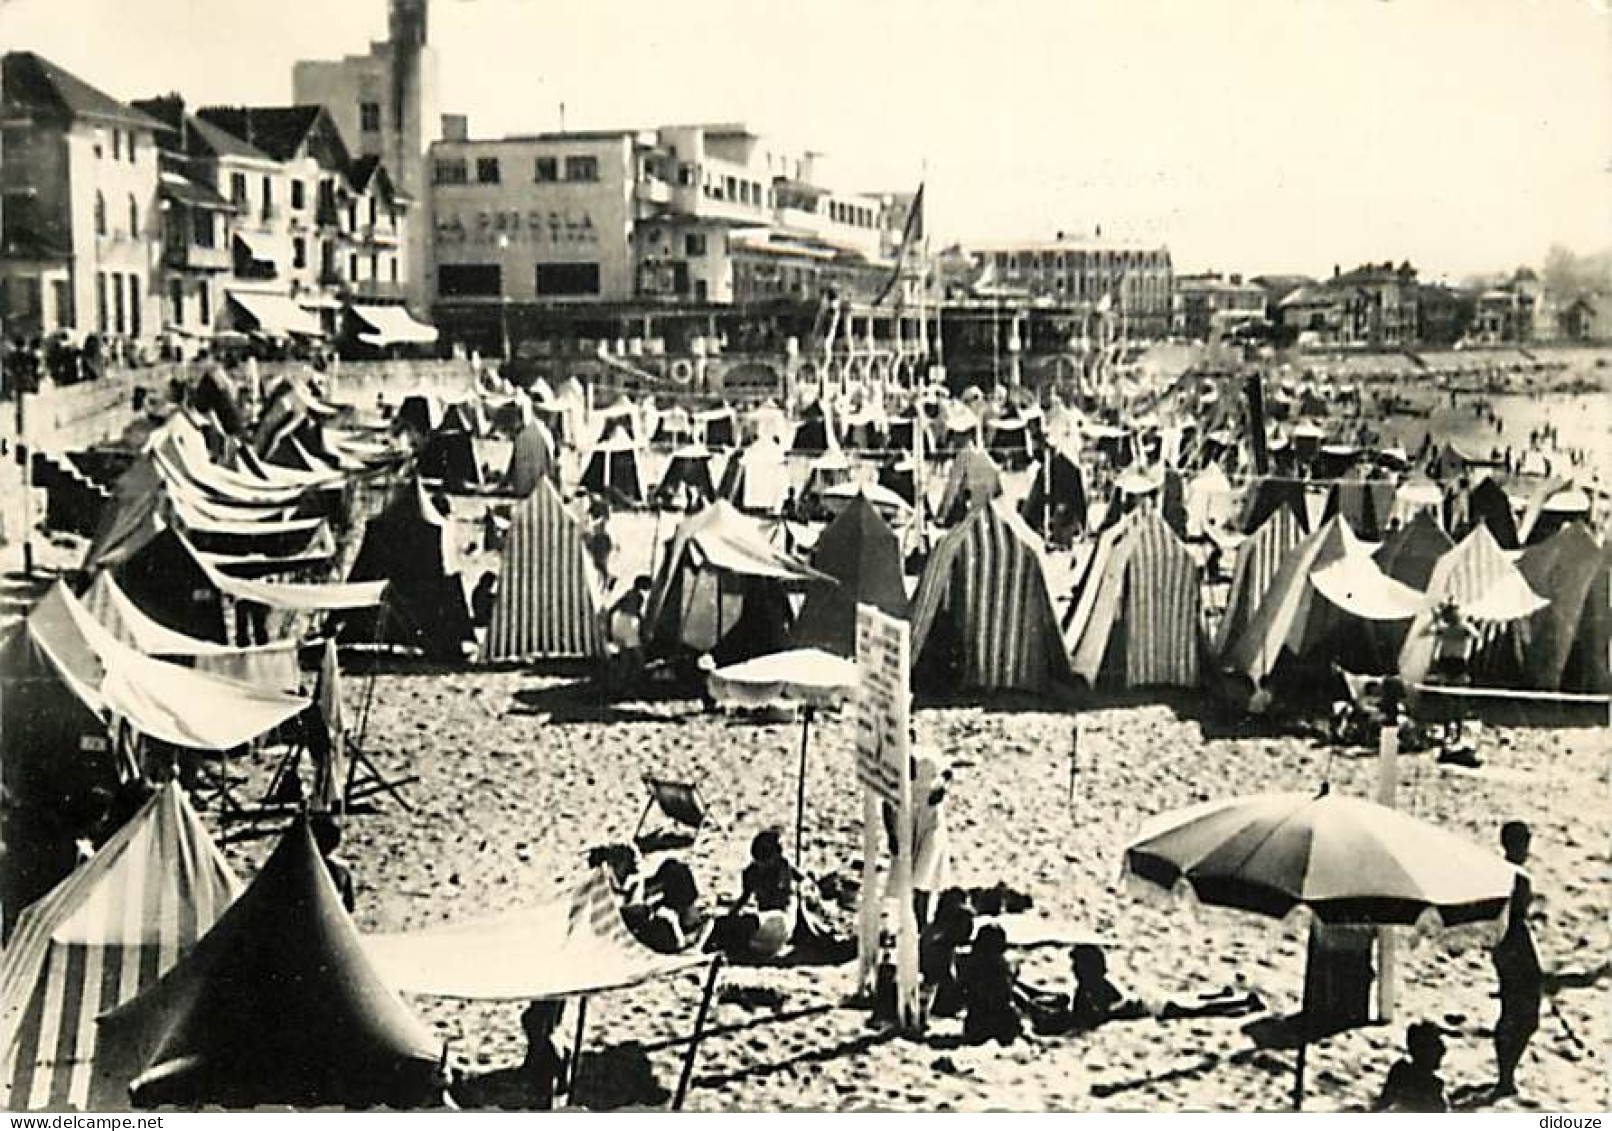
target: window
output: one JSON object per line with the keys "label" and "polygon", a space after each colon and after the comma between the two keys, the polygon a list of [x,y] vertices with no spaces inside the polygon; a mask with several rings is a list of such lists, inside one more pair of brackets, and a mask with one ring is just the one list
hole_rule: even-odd
{"label": "window", "polygon": [[685,236],[685,254],[690,257],[699,257],[707,254],[707,245],[705,233],[690,233]]}
{"label": "window", "polygon": [[262,218],[268,221],[274,214],[273,203],[272,178],[266,174],[262,179]]}
{"label": "window", "polygon": [[114,129],[112,132],[112,152],[114,161],[122,158],[122,131]]}
{"label": "window", "polygon": [[211,299],[208,284],[204,281],[198,292],[199,320],[202,325],[211,325]]}
{"label": "window", "polygon": [[214,225],[212,213],[204,209],[197,208],[191,212],[192,230],[192,241],[195,246],[205,248],[214,248]]}
{"label": "window", "polygon": [[438,294],[443,297],[464,296],[497,296],[502,293],[501,268],[498,264],[443,264],[438,267]]}
{"label": "window", "polygon": [[108,310],[107,277],[104,272],[97,272],[96,279],[97,329],[99,333],[105,334],[108,329]]}
{"label": "window", "polygon": [[95,233],[100,236],[107,235],[107,215],[104,195],[98,190],[95,197],[94,214],[94,221]]}
{"label": "window", "polygon": [[498,157],[479,157],[476,162],[476,174],[478,183],[487,184],[500,184],[500,163]]}
{"label": "window", "polygon": [[237,208],[246,209],[248,201],[245,175],[240,173],[231,173],[231,201]]}
{"label": "window", "polygon": [[379,263],[380,262],[378,253],[372,253],[370,257],[370,272],[369,279],[380,282],[381,274]]}
{"label": "window", "polygon": [[76,326],[76,315],[74,307],[73,290],[68,280],[58,279],[52,281],[52,291],[54,302],[57,328],[70,328]]}
{"label": "window", "polygon": [[379,103],[366,101],[360,103],[360,120],[361,130],[366,133],[379,132],[381,128],[381,109]]}
{"label": "window", "polygon": [[131,273],[128,277],[128,295],[130,322],[130,334],[135,337],[140,337],[142,333],[142,297],[139,277]]}
{"label": "window", "polygon": [[468,183],[467,166],[464,158],[439,159],[435,166],[435,183],[446,185],[460,185]]}
{"label": "window", "polygon": [[368,207],[368,225],[373,228],[376,225],[378,212],[376,199],[372,196],[369,200]]}
{"label": "window", "polygon": [[535,159],[534,180],[541,183],[558,181],[558,162],[556,157],[539,157]]}
{"label": "window", "polygon": [[396,255],[389,257],[389,274],[390,282],[394,284],[399,283],[399,267]]}
{"label": "window", "polygon": [[576,155],[565,158],[565,180],[570,181],[598,181],[598,175],[597,158],[591,155]]}
{"label": "window", "polygon": [[125,304],[124,299],[123,276],[115,272],[110,275],[113,305],[113,332],[119,335],[125,334]]}
{"label": "window", "polygon": [[129,234],[131,239],[138,239],[140,233],[139,212],[138,205],[132,193],[128,198],[127,206],[128,210]]}
{"label": "window", "polygon": [[722,198],[728,200],[735,200],[737,195],[737,181],[735,177],[731,176],[725,176],[723,183],[723,191]]}
{"label": "window", "polygon": [[348,269],[348,280],[356,282],[359,278],[359,256],[355,253],[349,254]]}
{"label": "window", "polygon": [[549,263],[536,265],[536,290],[539,295],[551,296],[597,295],[600,289],[600,272],[598,263]]}
{"label": "window", "polygon": [[357,204],[356,200],[348,201],[347,214],[347,230],[350,232],[356,231],[358,227],[358,221]]}
{"label": "window", "polygon": [[127,155],[128,161],[132,164],[136,163],[136,134],[130,133],[127,137]]}
{"label": "window", "polygon": [[293,267],[299,269],[307,267],[307,246],[305,237],[297,236],[292,239]]}
{"label": "window", "polygon": [[293,210],[303,210],[306,206],[306,187],[304,182],[300,180],[293,180],[290,184],[290,205]]}

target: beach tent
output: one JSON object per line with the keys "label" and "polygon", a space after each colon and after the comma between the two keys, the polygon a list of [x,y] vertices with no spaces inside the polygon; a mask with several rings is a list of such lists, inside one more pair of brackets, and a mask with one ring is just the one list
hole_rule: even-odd
{"label": "beach tent", "polygon": [[1090,686],[1111,685],[1127,688],[1154,686],[1192,687],[1198,682],[1200,596],[1198,586],[1199,568],[1190,553],[1156,512],[1139,510],[1101,536],[1075,597],[1067,627],[1072,649],[1071,669]]}
{"label": "beach tent", "polygon": [[1236,511],[1231,509],[1233,490],[1229,479],[1218,463],[1211,462],[1196,473],[1186,484],[1184,504],[1186,514],[1185,525],[1185,537],[1190,541],[1205,537],[1211,527],[1223,524],[1229,528]]}
{"label": "beach tent", "polygon": [[444,407],[441,420],[435,432],[462,432],[470,436],[484,435],[489,429],[485,411],[479,397],[449,403]]}
{"label": "beach tent", "polygon": [[398,992],[477,1001],[509,1001],[554,1000],[626,988],[711,962],[711,956],[701,953],[661,954],[641,944],[629,933],[606,871],[594,868],[582,880],[526,906],[494,916],[407,932],[364,936],[365,949],[380,979]]}
{"label": "beach tent", "polygon": [[842,428],[842,443],[847,448],[858,451],[875,452],[883,450],[885,446],[886,420],[883,409],[872,401],[856,409],[842,412],[840,416]]}
{"label": "beach tent", "polygon": [[1287,507],[1307,534],[1311,530],[1303,482],[1297,479],[1266,476],[1255,480],[1248,485],[1237,526],[1239,533],[1249,534],[1259,527],[1278,507]]}
{"label": "beach tent", "polygon": [[802,501],[815,502],[825,490],[850,482],[853,467],[849,458],[837,448],[826,452],[813,459],[808,467],[801,493]]}
{"label": "beach tent", "polygon": [[879,486],[890,491],[904,501],[910,509],[917,506],[916,464],[910,456],[890,459],[879,467],[877,479]]}
{"label": "beach tent", "polygon": [[394,431],[409,430],[423,437],[434,434],[441,426],[444,415],[444,408],[437,396],[426,394],[411,394],[402,401],[393,420]]}
{"label": "beach tent", "polygon": [[256,686],[288,691],[299,690],[298,639],[289,638],[260,645],[237,647],[192,637],[172,630],[152,619],[120,588],[110,572],[99,572],[81,599],[85,607],[115,639],[144,654]]}
{"label": "beach tent", "polygon": [[696,444],[682,447],[672,452],[655,494],[658,500],[664,501],[675,497],[675,493],[679,487],[686,487],[703,503],[718,497],[711,473],[712,453],[702,446]]}
{"label": "beach tent", "polygon": [[525,425],[512,443],[510,460],[505,479],[506,486],[515,497],[524,498],[531,494],[541,480],[557,480],[560,473],[557,449],[553,435],[547,425],[540,420],[534,419]]}
{"label": "beach tent", "polygon": [[1290,508],[1281,507],[1239,545],[1227,602],[1214,642],[1215,655],[1223,655],[1233,640],[1239,638],[1251,625],[1269,590],[1274,579],[1290,551],[1304,539],[1304,533]]}
{"label": "beach tent", "polygon": [[1020,513],[1027,525],[1045,538],[1050,538],[1054,532],[1065,538],[1085,527],[1087,519],[1087,503],[1084,479],[1075,458],[1051,443],[1043,446],[1042,461],[1037,465],[1026,496],[1020,506]]}
{"label": "beach tent", "polygon": [[789,422],[785,412],[769,397],[747,415],[745,425],[746,435],[752,440],[773,440],[781,445],[789,434]]}
{"label": "beach tent", "polygon": [[796,646],[820,648],[852,659],[856,653],[856,617],[858,604],[870,604],[895,617],[906,617],[908,603],[903,574],[903,561],[898,538],[866,496],[858,494],[818,538],[812,558],[813,567],[838,582],[835,586],[811,586],[792,632]]}
{"label": "beach tent", "polygon": [[1365,629],[1368,622],[1409,620],[1426,606],[1423,594],[1385,575],[1341,516],[1335,516],[1287,552],[1266,593],[1244,627],[1230,637],[1220,659],[1223,669],[1245,677],[1254,687],[1262,687],[1282,663],[1335,664],[1353,672],[1386,671],[1389,665],[1375,648],[1372,635]]}
{"label": "beach tent", "polygon": [[745,512],[775,513],[779,511],[791,489],[788,463],[782,446],[775,438],[762,437],[753,441],[740,452],[729,457],[718,492],[719,496]]}
{"label": "beach tent", "polygon": [[626,505],[643,505],[646,495],[637,445],[627,425],[617,419],[609,425],[605,433],[591,450],[580,481],[580,486],[593,493],[609,496]]}
{"label": "beach tent", "polygon": [[482,654],[485,661],[596,657],[603,653],[602,593],[580,521],[567,509],[552,481],[541,479],[531,494],[512,511],[510,532],[504,546],[497,598]]}
{"label": "beach tent", "polygon": [[297,819],[252,882],[204,936],[155,985],[101,1019],[99,1042],[109,1068],[136,1065],[130,1094],[136,1106],[255,1106],[420,1107],[438,1100],[441,1045],[376,974],[304,820]]}
{"label": "beach tent", "polygon": [[983,438],[980,418],[976,412],[966,404],[954,402],[945,406],[940,420],[939,439],[936,447],[942,451],[955,452],[980,444]]}
{"label": "beach tent", "polygon": [[239,883],[176,782],[162,787],[80,867],[22,914],[0,964],[0,1108],[11,1110],[114,1110],[128,1107],[128,1079],[99,1065],[95,1018],[129,1000],[154,983],[207,932],[239,892]]}
{"label": "beach tent", "polygon": [[597,434],[601,437],[607,437],[616,432],[623,430],[635,446],[644,436],[642,410],[627,395],[621,394],[610,405],[594,413],[593,420]]}
{"label": "beach tent", "polygon": [[700,440],[706,448],[714,450],[735,447],[736,437],[735,414],[732,408],[724,404],[717,408],[702,411],[694,414],[693,421]]}
{"label": "beach tent", "polygon": [[387,644],[418,648],[431,658],[454,660],[461,658],[463,644],[475,638],[453,543],[452,527],[416,479],[400,486],[385,509],[367,523],[347,582],[386,582],[385,600],[377,607],[352,610],[344,619],[339,637],[343,642]]}
{"label": "beach tent", "polygon": [[996,417],[988,425],[986,449],[999,464],[1012,470],[1022,469],[1031,459],[1031,433],[1028,421],[1017,415]]}
{"label": "beach tent", "polygon": [[911,603],[911,642],[914,688],[930,691],[1046,691],[1069,682],[1069,666],[1040,559],[1031,533],[1005,503],[994,502],[976,507],[933,548]]}
{"label": "beach tent", "polygon": [[1538,690],[1601,694],[1612,692],[1612,676],[1609,672],[1609,644],[1612,634],[1612,546],[1601,546],[1582,523],[1574,522],[1559,529],[1546,540],[1529,547],[1516,563],[1531,588],[1551,602],[1530,617],[1526,633],[1520,634],[1522,672],[1526,686]]}
{"label": "beach tent", "polygon": [[1517,549],[1520,545],[1515,518],[1508,495],[1492,477],[1485,475],[1465,491],[1455,490],[1447,497],[1445,529],[1458,541],[1480,524],[1486,526],[1501,548],[1508,550]]}
{"label": "beach tent", "polygon": [[471,433],[465,430],[438,430],[428,438],[416,457],[416,470],[421,477],[442,483],[447,490],[458,492],[478,490],[483,484],[481,468],[477,459]]}
{"label": "beach tent", "polygon": [[694,438],[693,422],[688,411],[680,406],[672,406],[660,415],[650,442],[674,447],[691,443]]}
{"label": "beach tent", "polygon": [[1559,530],[1574,522],[1589,522],[1592,504],[1589,494],[1564,480],[1546,479],[1535,483],[1526,494],[1522,518],[1518,525],[1518,536],[1523,545],[1529,546],[1543,542]]}
{"label": "beach tent", "polygon": [[937,521],[946,526],[956,525],[972,510],[980,507],[1002,495],[1001,471],[989,454],[979,447],[971,445],[958,452],[951,465],[937,514]]}
{"label": "beach tent", "polygon": [[1387,534],[1394,509],[1395,488],[1391,482],[1384,480],[1356,480],[1335,481],[1328,492],[1322,514],[1322,522],[1341,514],[1360,538],[1371,541],[1379,541]]}
{"label": "beach tent", "polygon": [[1509,635],[1508,627],[1548,607],[1548,601],[1533,590],[1519,568],[1502,549],[1487,525],[1479,524],[1438,560],[1428,581],[1426,609],[1412,622],[1399,655],[1399,672],[1409,686],[1422,682],[1431,668],[1435,644],[1434,617],[1437,607],[1452,601],[1465,619],[1474,624],[1480,633],[1470,667],[1476,679],[1492,672],[1492,665],[1504,663],[1505,647],[1499,643]]}
{"label": "beach tent", "polygon": [[817,583],[832,584],[832,579],[774,547],[760,528],[722,499],[680,523],[652,588],[644,619],[643,637],[650,653],[669,657],[689,650],[710,654],[720,666],[787,648],[792,613],[786,589]]}
{"label": "beach tent", "polygon": [[819,455],[839,448],[839,439],[835,428],[831,409],[822,401],[815,401],[803,410],[792,439],[791,452],[797,454]]}

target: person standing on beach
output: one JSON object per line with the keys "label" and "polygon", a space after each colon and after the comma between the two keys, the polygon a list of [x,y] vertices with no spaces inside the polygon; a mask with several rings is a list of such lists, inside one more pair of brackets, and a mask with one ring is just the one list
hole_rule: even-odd
{"label": "person standing on beach", "polygon": [[1500,1011],[1494,1033],[1498,1075],[1495,1097],[1516,1095],[1515,1073],[1533,1033],[1538,1029],[1543,987],[1542,967],[1528,926],[1528,915],[1533,897],[1530,879],[1522,869],[1528,860],[1532,832],[1526,823],[1515,819],[1502,825],[1501,840],[1506,859],[1517,868],[1509,905],[1506,931],[1492,952],[1499,985]]}

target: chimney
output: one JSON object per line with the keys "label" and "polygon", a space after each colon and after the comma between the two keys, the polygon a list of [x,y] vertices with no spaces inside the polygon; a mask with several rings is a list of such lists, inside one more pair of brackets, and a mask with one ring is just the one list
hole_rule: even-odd
{"label": "chimney", "polygon": [[1336,280],[1341,276],[1341,269],[1338,264],[1334,264],[1333,273],[1333,279]]}
{"label": "chimney", "polygon": [[468,141],[468,116],[464,114],[446,114],[441,114],[441,137],[443,141],[458,142]]}
{"label": "chimney", "polygon": [[1243,284],[1243,276],[1240,274],[1232,274],[1230,277],[1230,281],[1232,285],[1239,286]]}

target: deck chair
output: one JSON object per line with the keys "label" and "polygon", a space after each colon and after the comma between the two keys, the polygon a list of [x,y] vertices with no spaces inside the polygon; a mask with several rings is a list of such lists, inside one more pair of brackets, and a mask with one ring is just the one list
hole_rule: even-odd
{"label": "deck chair", "polygon": [[[691,846],[706,823],[716,824],[710,817],[709,808],[696,783],[684,782],[644,775],[643,780],[649,796],[632,838],[641,853],[647,853]],[[677,828],[644,832],[645,824],[656,809]]]}

